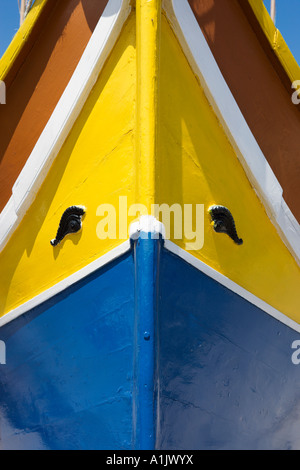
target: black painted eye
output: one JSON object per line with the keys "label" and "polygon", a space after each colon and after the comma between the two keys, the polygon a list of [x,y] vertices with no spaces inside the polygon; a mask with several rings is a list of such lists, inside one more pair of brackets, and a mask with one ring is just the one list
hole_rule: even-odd
{"label": "black painted eye", "polygon": [[221,221],[216,221],[214,224],[214,230],[219,233],[226,232],[226,228],[225,224]]}
{"label": "black painted eye", "polygon": [[53,247],[57,246],[64,238],[68,234],[73,233],[77,233],[81,229],[82,225],[82,220],[81,222],[82,217],[85,213],[85,208],[81,206],[71,206],[66,210],[62,216],[57,233],[56,238],[50,242]]}
{"label": "black painted eye", "polygon": [[81,223],[78,219],[74,217],[74,218],[69,221],[68,224],[69,231],[74,233],[75,232],[79,231],[81,227]]}
{"label": "black painted eye", "polygon": [[214,223],[214,230],[218,233],[224,233],[228,235],[236,244],[241,245],[243,244],[243,240],[239,238],[237,233],[234,219],[230,211],[226,207],[222,206],[213,206],[208,210]]}

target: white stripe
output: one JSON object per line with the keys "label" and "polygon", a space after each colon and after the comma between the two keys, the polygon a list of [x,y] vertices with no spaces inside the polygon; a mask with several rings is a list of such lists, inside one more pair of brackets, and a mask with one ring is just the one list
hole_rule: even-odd
{"label": "white stripe", "polygon": [[131,10],[130,0],[109,0],[107,5],[95,29],[76,69],[70,81],[58,103],[51,117],[34,148],[29,158],[12,189],[12,196],[0,216],[0,251],[4,247],[10,237],[20,223],[35,197],[57,155],[82,109],[99,75],[104,64],[112,49]]}
{"label": "white stripe", "polygon": [[[4,325],[10,322],[53,297],[89,275],[99,269],[121,256],[131,249],[131,240],[135,240],[144,233],[156,235],[158,233],[164,236],[165,232],[165,228],[160,222],[154,223],[151,217],[148,221],[144,218],[139,224],[132,224],[130,228],[131,239],[128,240],[75,273],[45,291],[32,299],[6,314],[0,318],[0,328]],[[198,270],[202,272],[222,285],[238,295],[287,326],[300,333],[300,325],[282,313],[220,273],[193,256],[169,240],[165,240],[164,245],[167,250],[179,257]],[[148,230],[149,224],[151,225],[149,232]]]}
{"label": "white stripe", "polygon": [[228,289],[235,293],[282,323],[300,333],[300,325],[270,305],[254,295],[231,280],[193,256],[169,240],[165,240],[165,248],[169,251],[182,259],[192,266]]}
{"label": "white stripe", "polygon": [[131,224],[130,229],[130,239],[120,245],[91,263],[65,279],[54,285],[50,288],[6,314],[0,318],[0,327],[8,323],[60,293],[82,279],[121,256],[131,249],[131,240],[136,240],[145,232],[153,234],[153,239],[158,234],[164,235],[165,229],[162,223],[152,216],[141,216],[138,222]]}
{"label": "white stripe", "polygon": [[88,265],[40,294],[0,318],[0,327],[14,320],[20,316],[41,304],[68,288],[77,282],[81,280],[129,251],[131,247],[129,239],[116,248],[107,253]]}
{"label": "white stripe", "polygon": [[250,181],[264,205],[270,219],[273,223],[282,239],[300,265],[300,226],[285,202],[283,198],[283,191],[268,162],[255,139],[240,110],[218,66],[194,15],[187,0],[163,0],[164,9],[175,33],[194,72],[199,79],[201,84],[235,151]]}

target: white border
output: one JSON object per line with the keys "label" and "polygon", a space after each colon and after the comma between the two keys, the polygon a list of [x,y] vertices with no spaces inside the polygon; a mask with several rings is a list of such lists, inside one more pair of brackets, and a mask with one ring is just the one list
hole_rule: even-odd
{"label": "white border", "polygon": [[107,5],[98,23],[74,73],[46,126],[14,185],[12,191],[12,196],[0,215],[0,251],[3,249],[8,240],[19,224],[33,201],[53,162],[59,152],[89,95],[99,75],[104,64],[117,40],[123,26],[131,11],[130,0],[109,0]]}
{"label": "white border", "polygon": [[[163,238],[165,233],[165,228],[161,222],[151,216],[143,216],[137,223],[133,223],[130,227],[130,238],[120,245],[83,268],[43,292],[0,318],[0,328],[10,322],[48,300],[99,269],[128,252],[131,248],[131,240],[135,240],[140,237],[143,238],[143,233],[148,234],[152,233],[151,239],[157,238],[157,234],[161,234]],[[274,318],[300,334],[300,325],[288,317],[259,298],[209,266],[172,242],[168,240],[164,240],[164,246],[166,249],[209,277],[246,300]]]}
{"label": "white border", "polygon": [[228,289],[246,300],[285,325],[300,333],[300,325],[279,311],[237,284],[225,276],[204,263],[169,240],[165,240],[165,248],[172,253],[176,255],[198,270],[202,272]]}
{"label": "white border", "polygon": [[156,239],[159,234],[163,237],[165,236],[165,226],[153,216],[141,216],[138,221],[131,224],[129,229],[130,237],[128,240],[78,271],[64,279],[18,307],[9,312],[2,317],[0,317],[0,328],[4,325],[10,322],[53,297],[84,278],[126,253],[131,249],[131,240],[137,240],[144,233],[150,233],[154,235],[150,238]]}
{"label": "white border", "polygon": [[163,0],[163,6],[172,27],[194,72],[200,81],[208,99],[221,123],[250,181],[259,197],[263,203],[270,219],[273,223],[282,239],[300,265],[300,226],[283,198],[283,191],[279,183],[246,122],[217,64],[187,0]]}
{"label": "white border", "polygon": [[0,328],[4,325],[10,322],[46,301],[65,290],[77,282],[83,279],[104,266],[123,255],[130,250],[131,245],[129,240],[128,240],[112,250],[78,271],[45,291],[6,314],[0,318]]}

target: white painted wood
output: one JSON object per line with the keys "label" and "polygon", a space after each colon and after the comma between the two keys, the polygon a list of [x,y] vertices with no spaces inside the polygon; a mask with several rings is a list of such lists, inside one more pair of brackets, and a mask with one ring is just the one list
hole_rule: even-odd
{"label": "white painted wood", "polygon": [[68,277],[59,282],[35,297],[16,308],[0,318],[0,327],[12,321],[27,312],[48,300],[99,269],[128,252],[131,248],[131,244],[130,239],[135,240],[139,238],[144,233],[151,233],[154,239],[158,233],[159,234],[164,235],[165,231],[163,224],[154,217],[152,216],[142,216],[139,220],[130,226],[130,238],[117,247]]}
{"label": "white painted wood", "polygon": [[182,249],[169,240],[165,240],[165,248],[175,255],[179,257],[195,268],[236,294],[243,298],[249,302],[287,326],[300,333],[300,325],[270,305],[240,286],[236,283],[196,258],[186,251]]}
{"label": "white painted wood", "polygon": [[[131,240],[136,240],[144,234],[151,234],[153,239],[158,234],[165,236],[165,228],[161,222],[151,216],[142,216],[138,222],[132,224],[130,228],[130,239],[65,279],[61,281],[34,298],[18,307],[0,318],[0,327],[12,321],[27,312],[53,297],[87,276],[128,252],[131,248]],[[292,329],[300,333],[300,325],[273,307],[206,264],[178,246],[169,240],[164,240],[164,247],[169,251],[228,289],[246,300],[274,318]]]}
{"label": "white painted wood", "polygon": [[0,318],[0,327],[12,321],[27,312],[53,297],[94,272],[121,256],[130,250],[130,241],[128,240],[112,250],[65,279],[61,281],[25,303]]}

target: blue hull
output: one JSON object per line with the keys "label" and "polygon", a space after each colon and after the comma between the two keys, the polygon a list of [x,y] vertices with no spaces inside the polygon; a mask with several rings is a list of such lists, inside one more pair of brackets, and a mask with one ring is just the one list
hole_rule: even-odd
{"label": "blue hull", "polygon": [[126,449],[132,447],[132,403],[134,315],[134,273],[131,253],[120,259],[37,308],[0,329],[0,338],[6,342],[7,365],[0,367],[0,398],[1,438],[0,445],[2,449]]}
{"label": "blue hull", "polygon": [[175,256],[164,250],[162,254],[159,312],[159,324],[160,430],[156,446],[163,449],[300,449],[300,369],[292,363],[292,343],[299,338],[299,334]]}
{"label": "blue hull", "polygon": [[31,311],[0,328],[0,339],[6,343],[7,364],[0,366],[0,449],[168,449],[298,449],[300,445],[300,370],[291,361],[291,344],[300,337],[298,333],[240,297],[168,251],[161,241],[139,238],[128,253]]}

